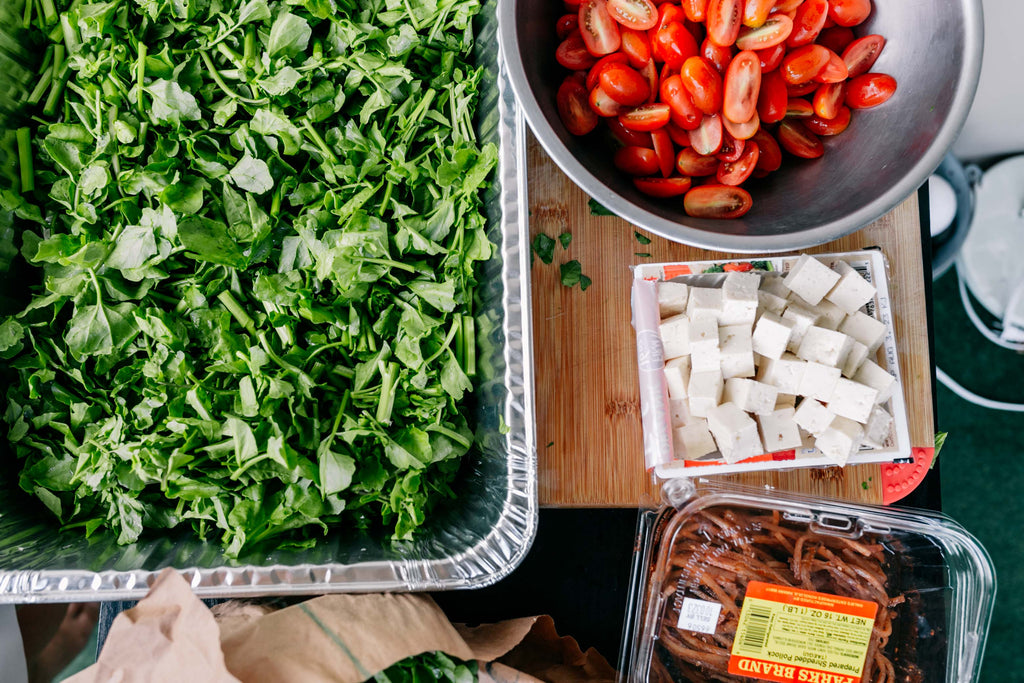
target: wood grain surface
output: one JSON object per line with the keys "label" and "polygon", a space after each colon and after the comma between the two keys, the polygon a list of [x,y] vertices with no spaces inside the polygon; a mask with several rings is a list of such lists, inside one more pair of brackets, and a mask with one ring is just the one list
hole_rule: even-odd
{"label": "wood grain surface", "polygon": [[[540,504],[547,506],[588,507],[633,507],[646,500],[657,500],[658,491],[644,467],[636,359],[630,307],[631,264],[714,259],[734,257],[679,244],[650,235],[651,244],[640,244],[634,227],[620,218],[591,215],[587,196],[561,172],[531,135],[528,144],[528,182],[531,238],[541,231],[554,238],[568,231],[573,237],[567,250],[556,244],[554,262],[549,266],[535,258],[531,276],[533,309]],[[917,197],[915,193],[890,213],[857,233],[806,251],[814,253],[848,251],[877,246],[888,256],[890,285],[898,349],[913,446],[932,446],[934,426],[923,263]],[[764,485],[821,496],[876,503],[883,499],[879,464],[820,470],[803,469],[735,475],[728,478],[750,485]],[[585,291],[560,285],[560,264],[576,259],[593,284]]]}

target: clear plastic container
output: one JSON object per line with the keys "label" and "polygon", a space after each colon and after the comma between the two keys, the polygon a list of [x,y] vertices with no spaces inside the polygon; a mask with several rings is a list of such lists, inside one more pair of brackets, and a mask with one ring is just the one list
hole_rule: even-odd
{"label": "clear plastic container", "polygon": [[995,597],[995,571],[986,550],[956,522],[938,513],[864,506],[693,480],[674,480],[662,492],[668,505],[641,513],[620,667],[620,680],[698,683],[704,681],[816,681],[820,683],[874,683],[902,681],[909,683],[965,682],[977,680]]}

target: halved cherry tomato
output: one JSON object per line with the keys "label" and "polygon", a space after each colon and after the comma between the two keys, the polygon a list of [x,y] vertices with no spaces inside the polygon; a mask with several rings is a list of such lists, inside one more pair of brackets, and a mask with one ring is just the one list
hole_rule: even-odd
{"label": "halved cherry tomato", "polygon": [[675,150],[670,135],[664,127],[663,128],[651,131],[651,135],[656,155],[658,159],[659,167],[663,177],[667,178],[671,175],[675,162]]}
{"label": "halved cherry tomato", "polygon": [[616,101],[612,98],[599,86],[590,91],[589,102],[591,109],[601,117],[610,117],[617,116],[629,108]]}
{"label": "halved cherry tomato", "polygon": [[731,46],[727,47],[720,46],[705,38],[700,47],[700,54],[712,64],[718,72],[724,76],[730,62],[733,59],[734,51]]}
{"label": "halved cherry tomato", "polygon": [[700,154],[691,148],[687,147],[679,151],[676,160],[676,168],[682,175],[694,177],[698,177],[714,175],[718,168],[720,161],[714,156]]}
{"label": "halved cherry tomato", "polygon": [[608,10],[612,18],[626,28],[639,31],[645,31],[654,27],[658,19],[658,11],[651,0],[607,0]]}
{"label": "halved cherry tomato", "polygon": [[670,120],[670,107],[666,104],[650,104],[634,108],[619,115],[620,122],[627,128],[640,131],[652,131],[665,125]]}
{"label": "halved cherry tomato", "polygon": [[657,99],[659,80],[658,72],[652,58],[644,67],[640,69],[640,75],[646,79],[648,87],[649,95],[645,102],[647,104],[655,103]]}
{"label": "halved cherry tomato", "polygon": [[620,170],[628,174],[636,176],[648,176],[657,173],[659,169],[658,160],[654,150],[638,147],[627,146],[617,150],[613,158],[614,165]]}
{"label": "halved cherry tomato", "polygon": [[886,42],[885,38],[876,34],[871,34],[853,41],[842,53],[843,60],[847,67],[849,78],[854,78],[868,72],[874,64],[884,47]]}
{"label": "halved cherry tomato", "polygon": [[703,22],[706,17],[707,0],[681,0],[682,9],[687,19],[693,22]]}
{"label": "halved cherry tomato", "polygon": [[660,86],[661,101],[668,104],[671,109],[671,119],[678,126],[688,131],[697,128],[700,124],[703,114],[695,105],[689,93],[685,88],[680,75],[674,74],[662,80]]}
{"label": "halved cherry tomato", "polygon": [[787,91],[790,97],[802,97],[816,91],[820,84],[813,80],[799,85],[793,85],[787,84]]}
{"label": "halved cherry tomato", "polygon": [[675,145],[681,147],[688,147],[690,143],[688,131],[680,127],[670,120],[670,121],[663,129],[669,134],[670,138]]}
{"label": "halved cherry tomato", "polygon": [[839,83],[846,80],[848,76],[848,70],[842,58],[834,52],[829,49],[829,61],[825,66],[812,80],[823,83]]}
{"label": "halved cherry tomato", "polygon": [[632,30],[624,27],[620,29],[621,43],[621,50],[627,56],[629,64],[637,69],[643,68],[651,58],[651,51],[649,42],[646,33]]}
{"label": "halved cherry tomato", "polygon": [[817,116],[813,116],[803,121],[807,128],[818,135],[825,136],[830,136],[839,134],[845,131],[848,127],[852,119],[851,111],[848,107],[842,106],[838,110],[836,116],[831,119],[825,119]]}
{"label": "halved cherry tomato", "polygon": [[848,84],[845,101],[846,105],[852,109],[863,109],[877,106],[888,100],[894,93],[897,87],[896,79],[886,74],[876,73],[866,73],[851,79]]}
{"label": "halved cherry tomato", "polygon": [[756,50],[759,57],[761,68],[763,73],[774,71],[780,66],[786,53],[786,47],[784,43],[781,43],[773,47],[762,50]]}
{"label": "halved cherry tomato", "polygon": [[[809,44],[791,51],[784,59],[781,67],[781,71],[787,83],[795,85],[805,83],[813,79],[828,64],[831,54],[828,49],[816,44]],[[815,0],[806,0],[810,3]]]}
{"label": "halved cherry tomato", "polygon": [[849,27],[835,26],[835,27],[824,29],[816,42],[838,54],[842,54],[846,47],[856,38],[853,32]]}
{"label": "halved cherry tomato", "polygon": [[665,63],[674,69],[679,69],[686,59],[698,53],[697,44],[690,32],[679,22],[671,22],[657,30],[652,41],[652,53],[656,59]]}
{"label": "halved cherry tomato", "polygon": [[658,6],[659,14],[657,23],[653,30],[656,31],[673,22],[683,23],[686,19],[684,12],[678,5],[669,2]]}
{"label": "halved cherry tomato", "polygon": [[700,125],[697,129],[690,131],[690,140],[692,148],[699,154],[712,155],[716,154],[721,147],[723,136],[722,118],[716,114],[704,116]]}
{"label": "halved cherry tomato", "polygon": [[721,110],[722,102],[722,78],[712,65],[705,59],[701,57],[692,57],[684,61],[680,74],[684,86],[690,94],[695,105],[706,115],[716,114]]}
{"label": "halved cherry tomato", "polygon": [[828,16],[839,26],[848,27],[857,25],[866,20],[870,13],[871,9],[871,4],[870,0],[829,0]]}
{"label": "halved cherry tomato", "polygon": [[723,137],[722,144],[719,150],[714,156],[721,161],[736,161],[742,155],[745,144],[745,140],[738,140],[726,131],[723,131]]}
{"label": "halved cherry tomato", "polygon": [[812,101],[815,114],[822,119],[834,119],[837,115],[845,100],[846,82],[828,83],[821,85],[815,93]]}
{"label": "halved cherry tomato", "polygon": [[689,177],[675,176],[677,177],[660,178],[656,177],[646,178],[634,178],[633,181],[635,187],[641,192],[650,196],[661,198],[669,198],[679,196],[684,194],[691,188],[692,182]]}
{"label": "halved cherry tomato", "polygon": [[824,154],[824,146],[815,134],[810,131],[802,122],[787,118],[780,123],[777,133],[779,142],[782,148],[795,156],[808,159],[818,158]]}
{"label": "halved cherry tomato", "polygon": [[749,192],[741,188],[732,186],[711,184],[693,188],[687,192],[684,198],[684,209],[689,216],[697,218],[731,219],[740,217],[747,213],[752,206],[752,199]]}
{"label": "halved cherry tomato", "polygon": [[789,98],[784,78],[777,70],[763,74],[757,106],[757,112],[762,122],[769,124],[779,122],[785,115],[787,104]]}
{"label": "halved cherry tomato", "polygon": [[590,107],[588,103],[588,93],[585,87],[572,77],[567,77],[557,91],[556,102],[560,118],[570,133],[579,136],[586,135],[595,129],[598,123],[598,116]]}
{"label": "halved cherry tomato", "polygon": [[755,110],[754,116],[749,120],[745,122],[739,123],[734,122],[727,118],[723,118],[723,126],[728,133],[738,140],[746,140],[752,137],[760,126],[760,120]]}
{"label": "halved cherry tomato", "polygon": [[797,8],[793,23],[793,30],[787,39],[787,47],[794,48],[810,44],[816,39],[823,27],[828,12],[828,0],[806,0]]}
{"label": "halved cherry tomato", "polygon": [[573,71],[590,69],[597,60],[587,49],[580,31],[574,31],[556,48],[556,60],[564,67]]}
{"label": "halved cherry tomato", "polygon": [[601,72],[599,78],[599,85],[609,97],[623,105],[636,106],[645,102],[650,94],[650,88],[647,80],[635,70],[625,64],[613,63],[605,67]]}
{"label": "halved cherry tomato", "polygon": [[786,117],[793,118],[805,118],[814,115],[814,109],[812,104],[806,100],[798,98],[790,98],[787,102],[786,113]]}
{"label": "halved cherry tomato", "polygon": [[794,11],[802,4],[803,0],[777,0],[776,5],[772,8],[771,13],[788,13]]}
{"label": "halved cherry tomato", "polygon": [[566,10],[573,13],[578,13],[580,2],[582,0],[564,0],[563,4]]}
{"label": "halved cherry tomato", "polygon": [[735,43],[742,23],[743,0],[708,0],[706,15],[707,38],[718,45],[729,46]]}
{"label": "halved cherry tomato", "polygon": [[736,161],[722,161],[716,174],[717,181],[724,185],[738,186],[747,180],[756,166],[759,155],[758,145],[754,142],[750,142],[744,145],[741,156]]}
{"label": "halved cherry tomato", "polygon": [[617,22],[611,17],[605,0],[583,0],[580,5],[579,12],[579,27],[585,44],[589,52],[596,57],[612,53],[620,48],[621,40]]}
{"label": "halved cherry tomato", "polygon": [[736,46],[742,50],[761,50],[784,44],[793,30],[792,20],[786,15],[772,15],[769,19],[756,28],[742,28],[736,42]]}
{"label": "halved cherry tomato", "polygon": [[647,148],[653,148],[653,142],[649,132],[635,131],[624,127],[617,117],[613,117],[604,119],[610,131],[617,140],[625,146],[635,146]]}
{"label": "halved cherry tomato", "polygon": [[827,14],[825,21],[823,25],[823,30],[837,26],[835,23]]}
{"label": "halved cherry tomato", "polygon": [[578,14],[566,14],[559,18],[556,24],[556,33],[559,39],[560,40],[564,40],[572,33],[577,30],[579,25],[578,18]]}
{"label": "halved cherry tomato", "polygon": [[599,85],[599,79],[602,71],[612,64],[622,64],[628,62],[628,58],[622,53],[617,52],[605,56],[599,59],[590,69],[587,74],[586,81],[587,90],[591,90]]}
{"label": "halved cherry tomato", "polygon": [[752,51],[744,50],[737,54],[728,67],[723,84],[723,103],[722,112],[725,118],[735,122],[744,122],[749,120],[755,115],[762,78],[758,56]]}
{"label": "halved cherry tomato", "polygon": [[775,4],[775,0],[746,0],[743,9],[743,13],[742,22],[744,26],[751,28],[757,28],[763,25],[766,21],[772,8]]}
{"label": "halved cherry tomato", "polygon": [[756,168],[766,172],[772,172],[780,168],[782,161],[782,152],[780,147],[773,136],[761,128],[751,139],[752,142],[757,144],[759,149],[759,155]]}

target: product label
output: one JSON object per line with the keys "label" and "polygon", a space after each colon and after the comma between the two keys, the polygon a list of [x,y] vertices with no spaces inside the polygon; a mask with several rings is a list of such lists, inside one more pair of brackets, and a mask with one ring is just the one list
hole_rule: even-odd
{"label": "product label", "polygon": [[707,601],[686,597],[683,601],[677,626],[681,630],[686,630],[709,634],[715,633],[722,606],[721,603]]}
{"label": "product label", "polygon": [[752,581],[747,587],[729,663],[728,673],[782,683],[860,683],[878,606],[874,602]]}

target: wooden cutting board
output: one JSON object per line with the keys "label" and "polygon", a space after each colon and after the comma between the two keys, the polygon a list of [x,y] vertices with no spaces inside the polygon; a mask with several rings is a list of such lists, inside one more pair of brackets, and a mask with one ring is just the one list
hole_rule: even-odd
{"label": "wooden cutting board", "polygon": [[[556,239],[564,232],[573,234],[568,250],[557,245],[551,266],[534,259],[531,277],[533,313],[540,504],[548,506],[595,507],[635,507],[644,500],[658,500],[658,489],[644,469],[636,356],[630,306],[631,264],[718,259],[733,257],[671,242],[638,230],[621,218],[591,215],[587,195],[566,178],[530,134],[527,153],[531,240],[540,231]],[[814,253],[850,251],[878,245],[889,259],[889,275],[898,351],[913,446],[931,447],[934,436],[931,377],[921,236],[916,193],[889,214],[855,234],[807,251]],[[786,490],[871,503],[882,502],[881,466],[876,464],[829,470],[796,470],[736,475],[730,478],[752,486],[768,484]],[[561,285],[559,264],[576,259],[593,284],[585,291]],[[635,231],[652,239],[649,245],[636,240]]]}

